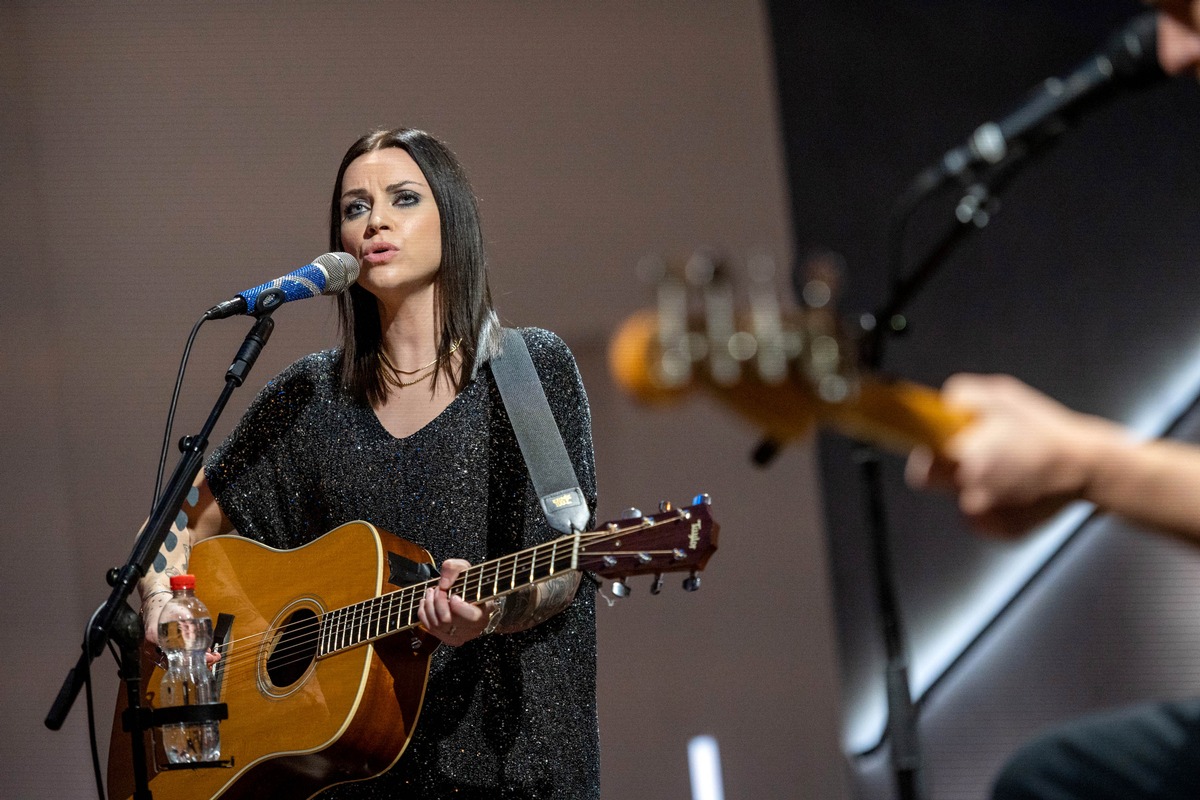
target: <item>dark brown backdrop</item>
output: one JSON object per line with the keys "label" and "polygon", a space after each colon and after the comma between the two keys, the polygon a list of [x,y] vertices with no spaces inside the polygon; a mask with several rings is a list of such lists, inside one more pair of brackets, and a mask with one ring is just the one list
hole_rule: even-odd
{"label": "dark brown backdrop", "polygon": [[[755,434],[703,402],[653,414],[633,408],[610,384],[603,362],[604,343],[618,321],[650,298],[633,278],[635,262],[649,251],[681,258],[697,245],[720,244],[739,254],[765,249],[787,264],[790,239],[770,49],[763,9],[751,0],[583,3],[335,3],[324,1],[181,7],[150,3],[5,3],[0,10],[0,171],[5,290],[0,301],[0,453],[0,501],[5,558],[0,593],[5,607],[0,796],[93,797],[81,699],[63,731],[53,735],[40,724],[67,669],[74,662],[84,621],[106,594],[102,571],[123,559],[148,506],[166,404],[184,338],[195,317],[216,300],[301,265],[325,250],[325,205],[338,157],[366,128],[404,124],[425,127],[449,141],[469,168],[482,203],[497,300],[506,322],[556,329],[577,352],[593,404],[603,515],[708,490],[724,528],[721,549],[696,596],[672,590],[654,599],[641,584],[631,600],[601,611],[600,699],[606,797],[686,797],[686,739],[702,732],[718,736],[729,797],[842,797],[846,787],[837,740],[837,684],[828,586],[811,451],[798,447],[765,474],[747,466]],[[193,358],[178,433],[197,430],[245,327],[236,321],[207,326]],[[250,381],[257,386],[284,364],[332,341],[330,304],[315,300],[279,312],[276,333]],[[102,740],[114,691],[111,660],[98,661]],[[241,391],[221,426],[225,431],[254,391]]]}

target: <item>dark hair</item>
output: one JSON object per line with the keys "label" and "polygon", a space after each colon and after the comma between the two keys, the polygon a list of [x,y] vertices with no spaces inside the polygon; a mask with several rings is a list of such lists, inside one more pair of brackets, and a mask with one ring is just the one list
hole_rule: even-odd
{"label": "dark hair", "polygon": [[[477,363],[491,355],[482,341],[494,335],[495,319],[486,272],[486,260],[476,198],[458,160],[445,144],[424,131],[405,128],[371,131],[352,144],[341,161],[333,191],[330,222],[330,250],[341,251],[341,198],[344,173],[352,161],[366,153],[391,147],[401,148],[413,158],[427,180],[440,215],[441,259],[435,282],[435,309],[441,329],[436,348],[440,360],[430,387],[435,386],[450,362],[447,357],[454,342],[460,342],[461,370],[450,377],[456,389],[461,390],[475,371]],[[378,369],[378,354],[383,341],[376,297],[356,284],[337,298],[342,341],[341,384],[359,402],[378,403],[386,397],[386,388]]]}

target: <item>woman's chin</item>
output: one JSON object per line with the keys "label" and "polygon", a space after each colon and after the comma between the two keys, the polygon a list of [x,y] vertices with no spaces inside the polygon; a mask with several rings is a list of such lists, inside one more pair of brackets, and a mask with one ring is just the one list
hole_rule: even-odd
{"label": "woman's chin", "polygon": [[365,290],[382,300],[394,297],[401,299],[423,292],[430,291],[434,286],[436,273],[417,275],[413,275],[406,271],[371,270],[368,274],[361,276],[358,282]]}

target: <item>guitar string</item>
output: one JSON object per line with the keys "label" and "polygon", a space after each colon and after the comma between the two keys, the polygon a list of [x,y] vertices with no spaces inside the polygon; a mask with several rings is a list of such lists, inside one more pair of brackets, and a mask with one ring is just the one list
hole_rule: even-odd
{"label": "guitar string", "polygon": [[[291,626],[287,632],[300,639],[287,648],[273,652],[275,668],[290,665],[294,661],[279,661],[279,654],[290,655],[292,651],[303,651],[303,659],[311,659],[315,648],[304,637],[315,627],[319,630],[331,614],[341,614],[345,619],[337,620],[327,633],[327,641],[335,641],[349,634],[352,640],[360,635],[364,638],[334,648],[333,652],[357,646],[368,640],[376,639],[417,626],[412,613],[419,603],[415,589],[429,588],[436,581],[429,581],[424,584],[372,598],[322,615],[300,625]],[[475,603],[512,591],[518,575],[526,586],[549,577],[558,559],[558,545],[572,543],[573,537],[568,536],[474,566],[451,587],[450,592],[466,599],[475,583]],[[621,529],[596,531],[585,535],[589,547],[634,532],[650,529],[691,517],[680,513],[669,518]],[[231,673],[241,660],[230,653],[224,668],[225,674]],[[233,644],[274,634],[275,628],[227,644],[225,650]],[[483,597],[485,580],[490,571],[492,578],[492,595]],[[510,588],[502,592],[496,591],[502,577],[510,576]],[[538,578],[538,569],[549,565],[551,572]],[[410,620],[406,625],[391,629],[402,618]],[[616,556],[633,555],[627,552],[610,554]],[[593,557],[611,555],[588,552]],[[379,624],[387,619],[386,632]],[[530,576],[527,581],[523,576],[528,568]],[[374,636],[370,632],[372,627],[378,632]],[[252,649],[246,655],[256,655]]]}
{"label": "guitar string", "polygon": [[[420,626],[415,620],[399,627],[391,627],[393,618],[398,619],[398,615],[384,610],[384,604],[378,604],[379,614],[373,613],[364,619],[342,626],[337,634],[349,634],[357,639],[326,652],[322,655],[333,655],[358,648],[362,645]],[[288,648],[272,652],[272,670],[285,669],[296,663],[309,663],[319,660],[316,655],[316,649],[311,642],[299,642]],[[229,657],[224,672],[224,682],[233,688],[240,688],[250,682],[258,682],[259,670],[248,673],[243,668],[245,657]],[[389,621],[386,627],[376,628],[377,633],[371,634],[371,627],[384,619]],[[246,656],[251,656],[252,666],[258,666],[257,654],[252,649]],[[658,551],[665,554],[671,551]]]}
{"label": "guitar string", "polygon": [[[348,634],[352,637],[363,635],[362,639],[336,647],[327,654],[351,649],[372,640],[418,626],[413,611],[419,604],[418,596],[421,589],[436,585],[436,579],[425,583],[412,586],[338,609],[331,613],[342,613],[345,618],[337,621],[327,634],[328,638],[335,641],[342,636]],[[528,568],[534,576],[539,567],[554,567],[557,562],[569,560],[569,552],[558,554],[554,542],[562,542],[574,537],[566,537],[527,550],[478,565],[480,579],[486,576],[483,567],[496,563],[505,569],[493,578],[492,586],[499,584],[498,578],[509,571],[502,561],[513,560],[512,573],[523,575]],[[297,642],[289,648],[278,649],[273,652],[273,668],[284,668],[300,661],[314,659],[311,640]],[[479,594],[487,584],[473,580],[474,576],[470,579],[457,581],[449,590],[461,597],[471,593],[471,583],[476,583],[476,592],[480,602],[490,598]],[[234,686],[248,677],[238,670],[234,675],[234,668],[241,665],[243,658],[234,658],[231,654],[225,667],[226,682]],[[373,625],[378,632],[380,622],[386,619],[390,628],[392,618],[398,624],[401,619],[410,619],[414,621],[372,637],[370,631]],[[299,636],[312,632],[313,627],[320,631],[322,619],[318,618],[293,628],[289,631]],[[277,628],[236,641],[246,641],[271,635]],[[536,552],[545,549],[550,544],[552,560],[540,558],[543,554]],[[257,654],[255,649],[238,651],[254,657],[257,664]],[[356,607],[366,614],[345,612]],[[504,594],[514,589],[509,588],[494,595]],[[561,570],[567,570],[570,566],[564,565]],[[549,575],[543,575],[541,579],[546,579]],[[605,538],[596,536],[597,541]],[[462,577],[470,576],[469,572]]]}
{"label": "guitar string", "polygon": [[[556,545],[572,543],[574,536],[566,536],[537,545],[531,548],[472,566],[450,587],[450,591],[459,590],[459,596],[466,597],[461,590],[475,583],[477,591],[481,591],[485,583],[475,580],[476,574],[481,578],[491,571],[495,576],[491,585],[496,586],[502,583],[500,577],[511,575],[513,581],[523,577],[527,569],[534,575],[538,568],[552,562],[541,560],[545,554],[541,552],[549,548],[551,558],[558,559]],[[677,516],[664,520],[657,520],[649,525],[640,525],[614,531],[600,530],[582,534],[586,541],[585,546],[590,547],[632,532],[649,530],[675,521],[683,517]],[[308,624],[319,624],[324,617],[399,595],[403,592],[419,588],[432,588],[438,580],[431,580],[421,584],[415,584],[397,591],[367,599],[341,608],[328,611]],[[264,632],[228,642],[227,646],[266,636],[275,628]],[[480,602],[489,598],[479,595],[473,602]],[[613,553],[618,556],[634,556],[634,553]],[[536,562],[524,561],[532,555]],[[512,560],[511,567],[503,562]],[[417,607],[418,601],[413,603],[412,608]],[[406,605],[404,611],[412,610]],[[291,630],[300,630],[299,625]],[[584,555],[596,555],[591,552]]]}
{"label": "guitar string", "polygon": [[[346,619],[340,620],[328,632],[328,638],[335,640],[345,634],[355,637],[362,634],[362,639],[337,647],[326,654],[352,649],[371,640],[378,639],[419,625],[412,613],[419,603],[417,597],[420,589],[434,585],[437,581],[430,581],[339,609],[335,613],[342,612]],[[555,572],[549,572],[537,577],[538,570],[545,567],[552,568],[560,562],[569,562],[570,551],[559,553],[554,541],[562,543],[573,537],[566,537],[496,560],[503,569],[493,573],[491,588],[510,581],[498,580],[512,573],[523,577],[527,569],[534,578],[521,586],[547,579]],[[464,599],[474,592],[479,603],[521,587],[510,587],[484,596],[486,571],[480,570],[478,576],[467,574],[449,589]],[[272,653],[274,669],[313,658],[311,641],[299,641],[289,648],[277,649]],[[226,679],[232,686],[247,676],[240,673],[230,675],[243,659],[231,656],[226,659]],[[321,620],[317,619],[293,627],[290,632],[300,635],[311,632],[314,627],[320,630]],[[589,534],[598,544],[611,535]],[[393,629],[391,625],[399,623],[402,618],[415,620]],[[238,641],[260,638],[273,632],[268,631]],[[255,650],[238,650],[246,655],[257,656]],[[510,559],[514,562],[511,570],[501,562]],[[343,613],[356,607],[365,613]],[[568,563],[564,563],[558,571],[570,570]],[[587,553],[600,558],[607,554]],[[280,655],[295,657],[282,661]],[[547,549],[549,544],[551,553],[536,552]],[[476,565],[481,568],[494,562]],[[380,632],[371,636],[372,628]],[[379,626],[386,620],[386,629]]]}
{"label": "guitar string", "polygon": [[[272,652],[272,668],[283,668],[301,660],[314,658],[313,650],[320,650],[323,641],[337,642],[347,635],[351,640],[347,644],[334,646],[326,655],[359,646],[369,640],[400,632],[419,625],[415,614],[424,590],[438,584],[434,579],[330,611],[298,625],[275,628],[230,642],[234,644],[286,633],[300,640]],[[480,579],[487,575],[483,568],[495,563],[501,567],[496,576],[519,575],[523,579],[528,570],[535,574],[539,568],[554,567],[556,563],[567,560],[570,553],[557,554],[551,561],[535,551],[554,543],[548,542],[535,548],[478,565]],[[506,593],[518,587],[506,588],[491,595],[479,595],[488,584],[476,581],[473,567],[450,587],[450,591],[465,600],[474,582],[479,599],[470,602],[483,602],[493,596]],[[257,648],[243,648],[234,651],[243,654],[243,658],[235,658],[231,652],[226,668],[227,672],[249,655],[257,662]],[[370,634],[372,628],[378,630],[384,619],[388,621],[388,630],[377,637]],[[324,621],[339,613],[342,619],[332,619],[328,630],[322,630]],[[322,635],[314,649],[311,636],[314,632]],[[494,578],[491,585],[508,584],[509,580],[499,581]],[[502,562],[506,560],[512,560],[511,569]],[[537,581],[521,582],[521,587]],[[413,620],[401,626],[401,620]],[[397,627],[391,629],[393,618]],[[560,571],[570,569],[565,564]],[[549,573],[539,579],[549,578]]]}
{"label": "guitar string", "polygon": [[[248,655],[257,663],[257,648],[246,650],[246,643],[283,631],[302,640],[273,653],[273,668],[283,668],[302,660],[313,659],[322,644],[303,640],[315,628],[319,631],[329,614],[342,614],[346,619],[336,620],[323,639],[335,642],[341,637],[363,635],[363,639],[331,649],[325,655],[359,646],[369,641],[419,626],[413,613],[425,588],[437,585],[435,579],[328,612],[300,625],[269,630],[226,643],[224,650],[235,644],[243,645],[225,659],[224,681],[232,686],[255,675],[245,676],[237,669]],[[574,537],[568,536],[473,566],[449,590],[464,599],[474,589],[477,599],[470,602],[482,602],[517,588],[494,593],[488,597],[480,597],[487,575],[491,571],[493,589],[500,584],[502,577],[523,576],[527,569],[532,577],[521,586],[539,582],[536,577],[538,568],[553,567],[558,560],[571,557],[570,550],[559,556],[555,545],[573,543]],[[680,513],[668,518],[613,531],[605,529],[584,535],[590,547],[636,532],[649,530],[690,517]],[[587,552],[590,557],[617,556],[636,556],[629,552],[599,553]],[[388,629],[402,619],[415,620],[393,630],[380,628],[380,623],[386,620]],[[374,637],[369,634],[372,628],[382,632]],[[638,552],[673,553],[669,550]],[[359,612],[347,613],[357,607]]]}
{"label": "guitar string", "polygon": [[[368,616],[334,630],[338,633],[365,634],[363,638],[325,653],[327,655],[354,648],[373,640],[377,640],[420,625],[414,622],[395,628],[390,627],[392,618],[399,619],[416,607],[415,603],[410,606],[401,606],[400,614],[393,613],[394,609],[389,607],[395,604],[390,602],[378,603]],[[283,668],[302,661],[313,659],[311,642],[302,642],[293,645],[289,648],[277,649],[272,653],[274,669]],[[229,671],[240,664],[243,658],[236,659],[231,656],[228,660],[225,668],[228,680],[231,684],[244,677],[241,675],[229,676]],[[367,601],[364,605],[380,600],[387,601],[393,595],[398,595],[402,592],[396,592]],[[673,551],[661,551],[647,550],[646,554],[666,554]],[[483,598],[485,600],[514,590],[509,589]],[[378,628],[378,623],[387,621],[387,628]],[[280,660],[280,654],[293,657],[287,660]],[[378,632],[375,636],[370,633],[373,625]],[[538,580],[545,580],[555,572],[543,576]],[[306,623],[304,627],[311,629],[313,625]],[[595,553],[599,556],[608,555],[604,553]],[[566,571],[570,567],[564,567],[562,571]],[[255,655],[252,650],[248,655]],[[459,588],[457,585],[451,589]]]}
{"label": "guitar string", "polygon": [[[467,571],[450,587],[450,591],[460,590],[457,594],[465,599],[462,589],[474,582],[480,592],[486,583],[474,580],[476,572],[482,578],[493,564],[497,567],[492,585],[497,586],[501,584],[500,577],[512,574],[514,580],[525,573],[527,569],[536,570],[542,563],[527,564],[523,559],[528,556],[541,557],[535,551],[544,549],[548,546],[573,537],[564,537],[532,548],[475,565]],[[302,631],[314,625],[319,626],[324,619],[338,613],[347,613],[357,608],[364,611],[368,605],[395,598],[434,586],[439,582],[436,578],[422,583],[408,586],[396,591],[366,599],[340,608],[327,611],[322,615],[308,622],[289,628],[289,632]],[[272,628],[264,632],[228,642],[226,646],[243,643],[256,638],[261,638],[280,628]],[[334,629],[339,633],[349,629],[355,624],[352,617],[339,623],[342,627]],[[413,604],[401,606],[401,612],[409,612],[419,604],[414,595]],[[491,597],[480,595],[473,602],[481,602]],[[511,567],[502,563],[507,560],[513,561]],[[360,618],[358,624],[368,621]],[[506,593],[498,590],[495,595]],[[372,616],[369,621],[377,621]],[[555,555],[552,549],[551,556]]]}

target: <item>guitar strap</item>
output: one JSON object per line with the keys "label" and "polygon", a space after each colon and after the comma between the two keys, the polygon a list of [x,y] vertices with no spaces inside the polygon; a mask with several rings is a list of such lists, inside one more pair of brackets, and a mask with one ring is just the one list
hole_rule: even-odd
{"label": "guitar strap", "polygon": [[502,352],[490,360],[492,372],[510,420],[542,509],[552,529],[568,534],[586,529],[590,513],[541,383],[523,338],[515,328],[505,328],[502,332]]}

